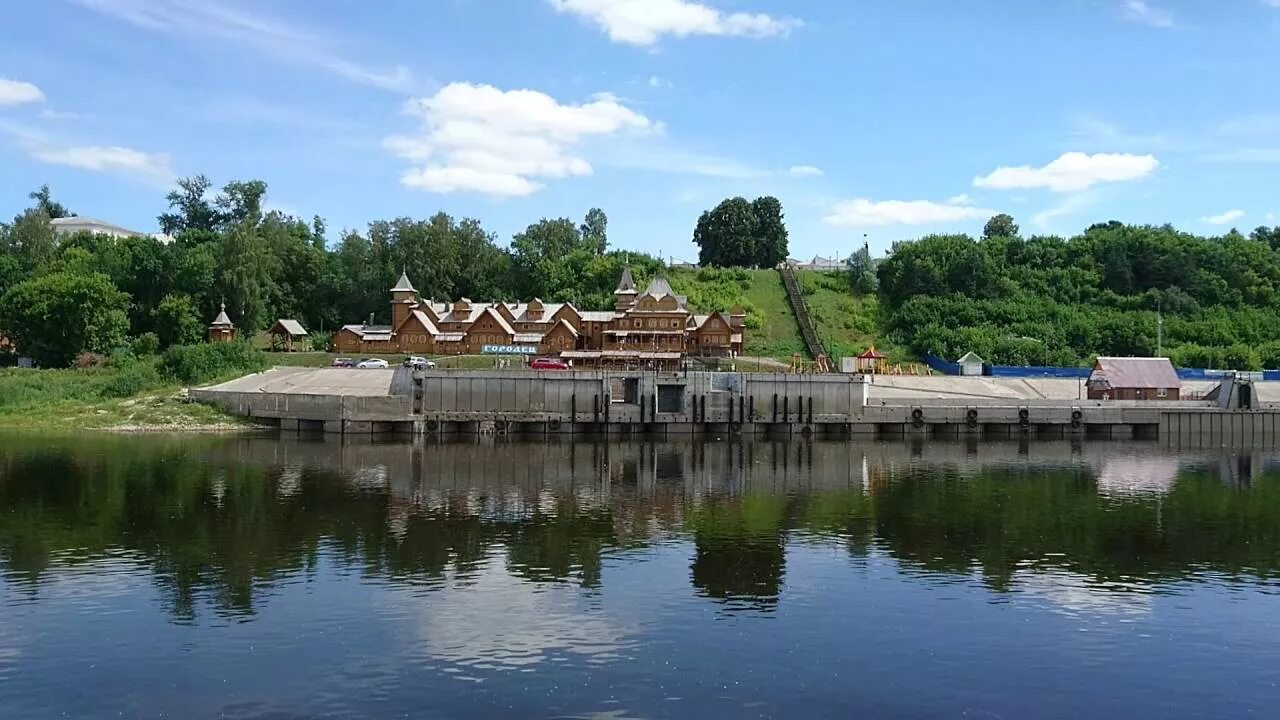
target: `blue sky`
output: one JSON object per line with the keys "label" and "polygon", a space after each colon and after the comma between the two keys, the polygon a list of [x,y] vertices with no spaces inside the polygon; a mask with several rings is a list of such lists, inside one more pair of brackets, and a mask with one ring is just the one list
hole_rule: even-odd
{"label": "blue sky", "polygon": [[8,4],[0,31],[0,214],[11,217],[42,182],[78,213],[150,232],[174,177],[205,173],[216,183],[255,177],[269,182],[271,206],[305,216],[322,214],[334,230],[398,216],[424,217],[439,210],[479,219],[502,240],[540,217],[580,217],[593,205],[607,210],[612,245],[690,259],[697,253],[689,238],[699,213],[726,196],[774,194],[784,202],[795,257],[849,252],[866,234],[874,248],[935,231],[977,232],[992,211],[1010,212],[1028,233],[1073,233],[1098,220],[1168,223],[1203,234],[1276,223],[1280,207],[1280,0],[385,0],[374,4],[330,0],[51,0]]}

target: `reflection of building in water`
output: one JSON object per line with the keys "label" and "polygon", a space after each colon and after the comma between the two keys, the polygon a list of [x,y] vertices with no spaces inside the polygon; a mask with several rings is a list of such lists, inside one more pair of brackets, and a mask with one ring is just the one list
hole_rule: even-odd
{"label": "reflection of building in water", "polygon": [[1014,575],[1011,590],[1018,594],[1048,601],[1055,610],[1071,616],[1123,616],[1136,617],[1150,614],[1152,602],[1149,589],[1132,583],[1112,582],[1101,582],[1089,576],[1069,571],[1052,568],[1020,569]]}
{"label": "reflection of building in water", "polygon": [[1158,455],[1112,455],[1102,460],[1097,476],[1097,482],[1099,493],[1106,496],[1118,496],[1152,494],[1166,494],[1172,489],[1182,464],[1178,456]]}
{"label": "reflection of building in water", "polygon": [[418,616],[417,630],[424,654],[466,668],[512,670],[538,665],[554,655],[573,654],[588,662],[607,663],[628,649],[634,629],[622,625],[616,616],[584,611],[576,594],[570,588],[553,586],[537,590],[525,583],[513,582],[500,565],[491,560],[474,571],[449,578],[450,593],[433,593],[429,599],[419,593],[391,595],[392,601],[405,604],[392,610]]}
{"label": "reflection of building in water", "polygon": [[[315,503],[307,478],[322,472],[356,498],[370,537],[386,544],[369,562],[424,577],[478,567],[500,552],[512,580],[600,585],[607,555],[670,540],[687,541],[690,591],[734,608],[767,609],[780,603],[790,538],[800,533],[839,539],[853,559],[881,553],[916,572],[981,574],[996,588],[1017,593],[1020,586],[1065,604],[1086,607],[1117,578],[1174,576],[1192,566],[1269,567],[1274,540],[1263,536],[1266,525],[1235,528],[1221,521],[1247,504],[1258,513],[1262,496],[1249,492],[1274,454],[1209,450],[1168,454],[1160,447],[1083,442],[810,442],[805,440],[732,442],[651,441],[511,443],[498,439],[452,443],[356,442],[251,441],[236,448],[236,462],[258,458],[274,468],[279,502]],[[1073,573],[1094,582],[1030,577],[1059,571]],[[1164,502],[1163,496],[1180,492],[1187,502]]]}

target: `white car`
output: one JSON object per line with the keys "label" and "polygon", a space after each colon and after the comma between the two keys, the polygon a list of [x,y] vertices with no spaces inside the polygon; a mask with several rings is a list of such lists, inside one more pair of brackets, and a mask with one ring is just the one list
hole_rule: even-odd
{"label": "white car", "polygon": [[385,360],[374,358],[366,359],[359,362],[356,367],[359,369],[388,369],[389,367],[388,363]]}
{"label": "white car", "polygon": [[436,368],[436,363],[418,356],[410,356],[403,362],[403,366],[408,369],[421,370],[432,369]]}

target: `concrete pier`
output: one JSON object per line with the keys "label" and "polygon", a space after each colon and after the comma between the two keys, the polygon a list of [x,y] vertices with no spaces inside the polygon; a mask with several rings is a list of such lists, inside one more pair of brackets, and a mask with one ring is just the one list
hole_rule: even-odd
{"label": "concrete pier", "polygon": [[361,434],[627,435],[632,436],[699,435],[721,437],[745,435],[837,437],[875,435],[956,438],[1140,438],[1211,436],[1273,444],[1280,436],[1280,406],[1264,402],[1258,410],[1224,410],[1211,401],[1092,401],[1069,397],[1075,386],[1058,388],[1042,380],[1018,397],[1002,385],[993,390],[980,379],[949,378],[945,393],[933,392],[939,378],[923,378],[914,386],[899,376],[891,385],[865,376],[833,374],[475,371],[432,371],[281,368],[214,387],[191,390],[191,398],[291,431]]}

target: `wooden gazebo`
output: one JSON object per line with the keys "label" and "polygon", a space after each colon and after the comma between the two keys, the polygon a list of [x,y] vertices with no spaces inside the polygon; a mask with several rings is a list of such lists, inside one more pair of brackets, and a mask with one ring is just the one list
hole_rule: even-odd
{"label": "wooden gazebo", "polygon": [[855,367],[855,372],[863,374],[884,374],[888,372],[889,367],[888,356],[878,351],[872,346],[866,351],[856,356],[854,365]]}
{"label": "wooden gazebo", "polygon": [[308,333],[297,320],[287,319],[279,319],[269,330],[273,350],[291,352],[295,349],[294,345],[296,341],[301,341],[307,337]]}

